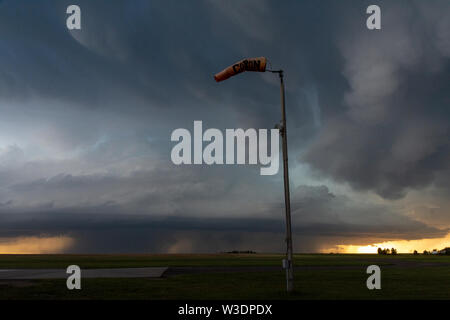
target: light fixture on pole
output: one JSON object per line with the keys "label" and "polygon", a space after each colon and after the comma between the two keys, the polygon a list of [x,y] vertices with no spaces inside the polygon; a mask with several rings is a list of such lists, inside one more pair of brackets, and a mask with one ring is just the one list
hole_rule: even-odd
{"label": "light fixture on pole", "polygon": [[214,76],[215,80],[218,82],[225,80],[244,71],[267,72],[278,73],[280,81],[281,107],[282,119],[280,124],[277,124],[275,128],[279,129],[282,139],[283,164],[284,174],[284,189],[285,203],[286,225],[286,245],[287,247],[286,258],[283,262],[283,266],[286,270],[286,279],[287,291],[289,292],[293,291],[293,256],[292,241],[291,220],[290,201],[289,178],[288,161],[287,138],[286,113],[285,110],[285,100],[284,77],[283,70],[266,70],[267,60],[265,57],[244,59],[228,67]]}

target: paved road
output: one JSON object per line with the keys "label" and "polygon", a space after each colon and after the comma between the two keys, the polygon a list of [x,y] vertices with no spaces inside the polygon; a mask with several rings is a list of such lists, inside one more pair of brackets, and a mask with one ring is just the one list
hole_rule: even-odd
{"label": "paved road", "polygon": [[[105,269],[81,269],[81,277],[84,278],[161,278],[168,268],[166,267],[149,267],[147,268],[127,268]],[[25,279],[64,279],[70,275],[67,274],[65,269],[0,269],[0,280]]]}

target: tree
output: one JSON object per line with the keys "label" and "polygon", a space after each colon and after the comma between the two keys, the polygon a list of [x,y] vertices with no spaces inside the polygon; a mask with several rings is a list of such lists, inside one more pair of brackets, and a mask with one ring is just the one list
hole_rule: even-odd
{"label": "tree", "polygon": [[418,251],[416,250],[414,250],[413,254],[416,255],[418,255]]}
{"label": "tree", "polygon": [[379,247],[377,251],[379,255],[382,255],[383,254],[383,250],[380,248]]}
{"label": "tree", "polygon": [[394,248],[392,248],[391,251],[391,255],[397,255],[397,250]]}
{"label": "tree", "polygon": [[424,250],[423,253],[424,255],[428,255],[430,253],[426,250]]}

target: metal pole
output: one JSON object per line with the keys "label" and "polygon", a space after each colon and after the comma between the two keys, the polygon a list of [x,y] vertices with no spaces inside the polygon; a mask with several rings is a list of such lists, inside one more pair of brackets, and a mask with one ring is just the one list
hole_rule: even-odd
{"label": "metal pole", "polygon": [[289,179],[288,164],[287,136],[286,116],[285,107],[285,93],[283,76],[283,72],[281,69],[279,72],[280,82],[281,100],[282,122],[281,134],[282,136],[283,165],[284,173],[284,188],[285,202],[286,224],[286,239],[287,251],[286,255],[287,261],[286,266],[286,272],[287,292],[293,292],[293,267],[292,258],[293,254],[292,243],[291,218],[290,201]]}

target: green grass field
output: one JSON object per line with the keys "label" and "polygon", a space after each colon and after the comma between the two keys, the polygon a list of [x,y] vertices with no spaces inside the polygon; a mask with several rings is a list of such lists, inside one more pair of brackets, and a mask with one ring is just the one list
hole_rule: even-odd
{"label": "green grass field", "polygon": [[[220,273],[214,272],[169,275],[160,279],[82,279],[82,290],[67,291],[65,280],[0,280],[0,299],[237,299],[450,299],[450,256],[424,256],[405,255],[389,256],[367,255],[311,255],[295,255],[294,265],[298,267],[295,273],[295,292],[289,295],[285,293],[285,280],[283,270],[277,271]],[[0,269],[11,268],[65,268],[71,264],[79,265],[82,269],[93,268],[148,267],[155,266],[180,267],[223,267],[236,268],[248,266],[281,266],[282,255],[240,254],[217,254],[215,255],[0,255]],[[372,264],[380,265],[382,272],[382,290],[368,290],[366,286],[366,267]]]}

